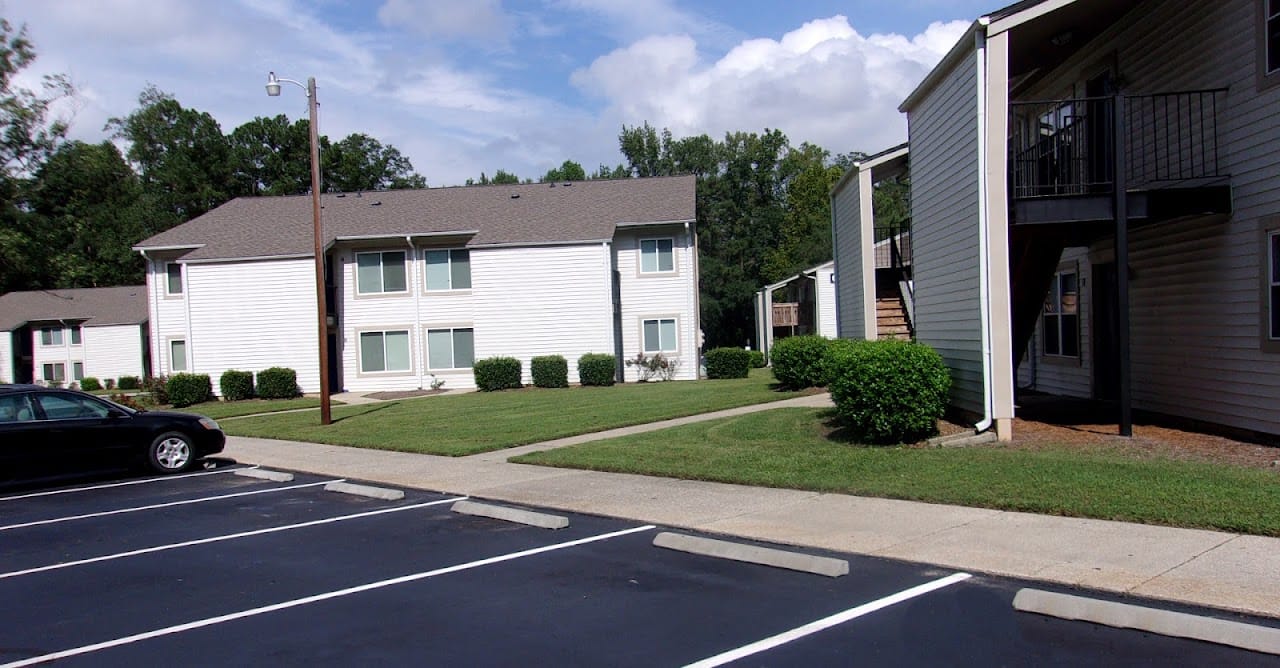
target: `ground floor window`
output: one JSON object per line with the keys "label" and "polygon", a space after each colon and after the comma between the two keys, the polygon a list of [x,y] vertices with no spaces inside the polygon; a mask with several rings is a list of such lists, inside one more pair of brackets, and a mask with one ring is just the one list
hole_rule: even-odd
{"label": "ground floor window", "polygon": [[45,363],[43,366],[43,379],[47,382],[63,382],[65,379],[65,364],[61,363]]}
{"label": "ground floor window", "polygon": [[1268,338],[1272,340],[1280,340],[1280,230],[1268,233],[1268,297],[1269,303],[1268,307],[1269,325]]}
{"label": "ground floor window", "polygon": [[470,328],[440,328],[442,329],[428,329],[427,338],[429,369],[451,369],[472,368],[474,364],[474,330]]}
{"label": "ground floor window", "polygon": [[80,381],[84,379],[84,367],[83,362],[73,362],[73,380]]}
{"label": "ground floor window", "polygon": [[185,340],[180,339],[170,340],[170,371],[173,373],[185,372],[188,370],[187,355],[187,348]]}
{"label": "ground floor window", "polygon": [[360,372],[408,371],[412,368],[410,352],[409,335],[408,330],[390,330],[388,331],[362,332],[359,336],[360,346]]}
{"label": "ground floor window", "polygon": [[676,321],[673,317],[663,319],[647,319],[643,321],[643,347],[645,353],[658,352],[676,352],[678,348]]}
{"label": "ground floor window", "polygon": [[1079,357],[1078,272],[1073,269],[1068,271],[1060,271],[1055,276],[1045,303],[1043,320],[1044,338],[1044,354],[1050,356]]}

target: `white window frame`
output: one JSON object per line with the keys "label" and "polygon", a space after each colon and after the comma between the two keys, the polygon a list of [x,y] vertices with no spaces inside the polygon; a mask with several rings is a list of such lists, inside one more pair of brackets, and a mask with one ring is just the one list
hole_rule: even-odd
{"label": "white window frame", "polygon": [[[459,325],[457,326],[442,326],[428,327],[426,336],[424,340],[427,348],[426,357],[428,370],[433,371],[473,370],[475,358],[475,331],[472,325]],[[432,332],[450,332],[450,366],[444,367],[435,367],[431,365],[431,359],[430,336]],[[457,366],[456,343],[456,332],[463,330],[470,331],[472,335],[472,348],[471,352],[472,364],[467,366]]]}
{"label": "white window frame", "polygon": [[[1061,359],[1079,360],[1081,355],[1080,316],[1080,298],[1081,292],[1080,273],[1078,267],[1062,268],[1055,272],[1042,318],[1043,326],[1046,331],[1051,327],[1057,327],[1057,348],[1054,352],[1049,349],[1049,336],[1042,335],[1042,350],[1045,357]],[[1075,275],[1075,303],[1071,306],[1074,310],[1070,313],[1066,312],[1067,305],[1063,298],[1062,288],[1063,276]],[[1065,354],[1063,344],[1064,338],[1068,333],[1075,339],[1075,354]],[[1063,323],[1066,316],[1075,316],[1075,327],[1064,327]],[[1051,301],[1055,306],[1054,312],[1050,312],[1048,306]]]}
{"label": "white window frame", "polygon": [[59,327],[42,327],[39,329],[40,339],[40,345],[43,347],[61,347],[65,345],[65,339],[63,329]]}
{"label": "white window frame", "polygon": [[[184,296],[185,290],[185,274],[182,264],[174,262],[169,262],[165,264],[164,276],[165,286],[165,295],[168,297],[180,297]],[[173,289],[174,269],[177,270],[176,276],[178,284],[176,292]]]}
{"label": "white window frame", "polygon": [[[66,378],[66,372],[65,363],[61,362],[45,362],[42,366],[42,373],[43,379],[47,382],[65,382]],[[53,377],[49,377],[51,370]]]}
{"label": "white window frame", "polygon": [[[643,275],[669,275],[677,273],[675,237],[654,237],[650,238],[640,238],[639,243],[639,273]],[[670,251],[671,269],[663,269],[661,264],[662,254],[661,245],[663,241],[670,245]],[[649,244],[653,246],[652,254],[654,258],[654,270],[645,270],[645,257],[648,252],[645,247]]]}
{"label": "white window frame", "polygon": [[82,381],[84,378],[84,365],[83,361],[72,361],[72,378],[76,381]]}
{"label": "white window frame", "polygon": [[[185,338],[173,338],[168,340],[167,345],[167,350],[169,362],[169,369],[170,373],[185,373],[189,371],[190,367],[190,351]],[[181,369],[178,365],[178,359],[174,354],[174,344],[182,344],[183,352],[180,360],[181,364]]]}
{"label": "white window frame", "polygon": [[[363,251],[354,253],[354,268],[355,294],[362,297],[382,295],[398,295],[407,294],[412,281],[410,269],[410,263],[413,259],[409,252],[405,250],[382,250],[380,251]],[[377,255],[379,259],[379,290],[362,290],[360,278],[360,257],[370,255]],[[401,256],[404,275],[404,288],[400,290],[386,290],[386,267],[385,254],[397,254]]]}
{"label": "white window frame", "polygon": [[[469,249],[463,248],[444,249],[436,248],[424,249],[423,258],[423,285],[425,291],[435,293],[451,291],[455,292],[462,291],[468,291],[472,288],[471,253]],[[428,282],[430,271],[430,263],[428,259],[431,253],[447,253],[447,260],[446,264],[448,268],[449,286],[444,288],[431,286]],[[453,270],[455,261],[454,254],[459,252],[467,254],[467,286],[459,288],[454,286]]]}
{"label": "white window frame", "polygon": [[[412,330],[408,327],[365,330],[358,331],[356,335],[357,368],[360,375],[405,375],[412,374],[414,370],[413,341]],[[406,338],[407,368],[388,369],[386,349],[386,334],[403,333]],[[376,334],[382,337],[382,370],[366,370],[363,342],[363,337]]]}
{"label": "white window frame", "polygon": [[[641,348],[644,353],[649,354],[661,353],[666,354],[679,354],[680,338],[679,318],[674,316],[656,317],[642,318],[640,325]],[[652,322],[658,325],[658,348],[654,349],[649,348],[645,333],[646,325]],[[665,347],[662,335],[662,322],[671,321],[674,340],[670,348]]]}

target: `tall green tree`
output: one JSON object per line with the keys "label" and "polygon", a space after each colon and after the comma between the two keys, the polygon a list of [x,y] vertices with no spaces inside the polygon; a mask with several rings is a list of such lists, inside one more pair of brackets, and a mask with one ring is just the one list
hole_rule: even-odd
{"label": "tall green tree", "polygon": [[383,145],[380,141],[362,133],[354,133],[322,150],[321,156],[323,187],[330,191],[350,192],[426,188],[426,179],[415,172],[409,159],[393,146]]}
{"label": "tall green tree", "polygon": [[152,200],[144,195],[138,178],[112,143],[89,144],[74,140],[61,145],[37,171],[29,185],[26,199],[27,209],[39,223],[36,240],[43,253],[44,283],[59,287],[91,287],[141,283],[144,278],[142,260],[130,247],[154,231],[148,225],[155,217],[150,208]]}
{"label": "tall green tree", "polygon": [[40,227],[20,201],[25,182],[64,138],[67,128],[66,122],[49,119],[50,105],[74,92],[66,77],[61,75],[44,77],[40,93],[15,85],[14,79],[36,59],[36,50],[28,37],[25,26],[16,29],[6,20],[0,18],[0,292],[47,286],[39,268],[42,251],[33,235]]}
{"label": "tall green tree", "polygon": [[520,184],[520,179],[516,174],[508,172],[502,169],[498,169],[490,181],[491,184]]}
{"label": "tall green tree", "polygon": [[171,95],[149,85],[139,96],[139,107],[126,117],[109,119],[106,129],[111,130],[114,138],[125,140],[129,145],[127,156],[137,170],[144,192],[154,198],[166,220],[161,223],[161,229],[192,219],[228,201],[235,190],[234,170],[230,143],[215,119],[207,113],[185,108]]}
{"label": "tall green tree", "polygon": [[[273,117],[257,117],[236,128],[229,136],[233,162],[234,193],[238,196],[277,195],[295,195],[309,192],[311,186],[309,120],[303,119],[291,123],[284,114]],[[329,149],[328,137],[321,136],[319,142],[322,155]]]}
{"label": "tall green tree", "polygon": [[565,181],[582,181],[587,179],[587,175],[582,165],[571,160],[566,160],[558,167],[550,170],[538,181],[542,182]]}

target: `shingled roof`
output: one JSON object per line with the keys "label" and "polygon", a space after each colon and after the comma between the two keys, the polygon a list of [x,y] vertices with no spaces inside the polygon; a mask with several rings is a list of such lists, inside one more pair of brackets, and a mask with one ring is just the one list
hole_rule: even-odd
{"label": "shingled roof", "polygon": [[146,285],[116,287],[12,292],[0,296],[0,331],[13,331],[30,322],[67,320],[72,321],[84,321],[84,326],[97,326],[139,324],[148,320],[147,294]]}
{"label": "shingled roof", "polygon": [[[695,220],[695,177],[668,177],[509,185],[494,185],[322,195],[322,228],[326,244],[340,238],[468,233],[467,246],[532,245],[612,240],[617,226]],[[311,255],[313,246],[311,196],[238,198],[188,222],[137,243],[136,249],[196,248],[184,256],[185,260],[214,260],[259,257]]]}

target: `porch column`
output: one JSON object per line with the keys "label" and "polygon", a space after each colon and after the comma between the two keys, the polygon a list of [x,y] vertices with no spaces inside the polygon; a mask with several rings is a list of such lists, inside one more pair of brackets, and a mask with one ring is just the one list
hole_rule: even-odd
{"label": "porch column", "polygon": [[874,340],[878,338],[877,319],[877,291],[874,228],[874,191],[873,186],[874,166],[864,164],[859,169],[858,177],[859,228],[858,232],[860,241],[858,247],[861,258],[862,275],[857,278],[862,282],[863,339]]}
{"label": "porch column", "polygon": [[1127,171],[1125,149],[1125,98],[1121,94],[1113,97],[1114,179],[1115,257],[1116,262],[1117,316],[1116,328],[1119,357],[1118,369],[1119,387],[1119,435],[1128,437],[1132,436],[1130,355],[1130,331],[1129,280],[1127,226]]}

